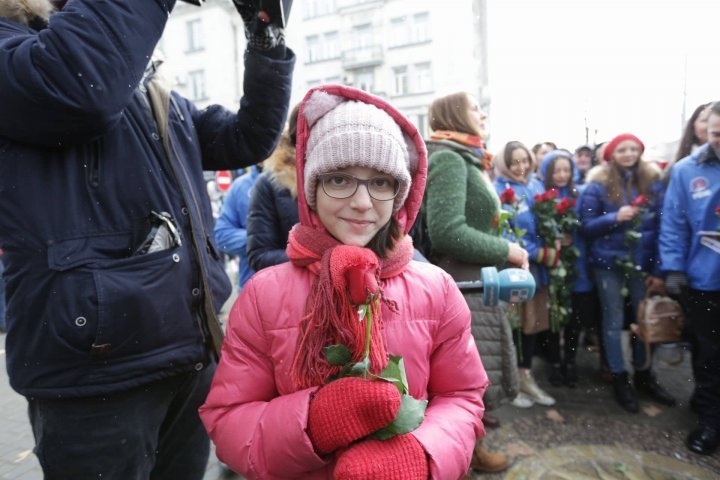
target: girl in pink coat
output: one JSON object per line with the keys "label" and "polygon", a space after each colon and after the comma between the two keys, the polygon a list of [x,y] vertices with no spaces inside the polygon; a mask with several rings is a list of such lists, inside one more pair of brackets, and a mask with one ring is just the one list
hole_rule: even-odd
{"label": "girl in pink coat", "polygon": [[[263,479],[457,479],[466,475],[476,438],[482,436],[483,393],[489,383],[470,332],[470,311],[451,277],[435,266],[410,260],[414,249],[407,234],[421,206],[428,163],[424,143],[415,127],[393,107],[377,97],[349,87],[328,84],[310,90],[301,104],[297,128],[298,201],[300,221],[291,232],[287,250],[291,262],[262,270],[249,279],[231,311],[222,355],[210,392],[199,412],[222,461],[245,477]],[[334,378],[343,367],[328,364],[323,348],[337,343],[349,347],[354,363],[364,360],[367,313],[372,316],[369,355],[371,373],[380,374],[392,355],[403,357],[411,397],[429,401],[421,424],[414,430],[383,441],[367,437],[393,421],[400,410],[401,396],[394,383],[357,377]],[[370,304],[369,310],[358,311],[361,304]]]}

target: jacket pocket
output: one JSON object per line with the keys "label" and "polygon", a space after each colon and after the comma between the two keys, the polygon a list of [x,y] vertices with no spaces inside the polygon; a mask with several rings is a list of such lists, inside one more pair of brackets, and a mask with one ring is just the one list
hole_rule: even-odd
{"label": "jacket pocket", "polygon": [[178,247],[138,256],[120,256],[130,242],[130,233],[123,232],[70,239],[54,243],[48,250],[48,264],[61,278],[73,279],[83,286],[81,290],[64,292],[65,299],[58,299],[57,309],[62,312],[64,303],[70,303],[85,316],[86,322],[82,338],[77,338],[77,321],[69,324],[70,331],[63,333],[72,339],[75,347],[86,350],[92,360],[105,362],[116,359],[140,356],[201,340],[201,336],[193,315],[192,276],[192,263],[186,250]]}

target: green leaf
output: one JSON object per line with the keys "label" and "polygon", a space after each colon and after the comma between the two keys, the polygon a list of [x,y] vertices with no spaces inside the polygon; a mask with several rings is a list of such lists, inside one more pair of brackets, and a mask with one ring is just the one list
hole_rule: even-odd
{"label": "green leaf", "polygon": [[370,366],[370,362],[369,358],[365,358],[363,361],[355,363],[350,366],[350,373],[358,373],[362,374],[365,372],[369,371]]}
{"label": "green leaf", "polygon": [[402,402],[396,418],[387,426],[382,429],[375,432],[368,437],[379,440],[386,440],[396,435],[408,433],[416,429],[423,422],[428,401],[426,400],[418,400],[407,394],[402,396]]}
{"label": "green leaf", "polygon": [[352,360],[352,355],[348,348],[342,344],[338,344],[329,346],[323,348],[328,364],[335,366],[339,366],[344,365],[348,363]]}
{"label": "green leaf", "polygon": [[401,394],[406,394],[409,392],[408,383],[403,360],[401,356],[389,355],[389,361],[386,367],[381,372],[380,376],[384,378],[389,378],[396,379],[391,382],[396,385]]}

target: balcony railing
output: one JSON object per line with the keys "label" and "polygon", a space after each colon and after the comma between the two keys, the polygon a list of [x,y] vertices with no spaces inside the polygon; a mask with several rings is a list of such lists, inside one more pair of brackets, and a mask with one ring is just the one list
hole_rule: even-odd
{"label": "balcony railing", "polygon": [[383,63],[384,59],[384,53],[381,45],[374,45],[366,47],[362,47],[344,51],[342,55],[342,66],[346,69],[353,69],[379,65]]}

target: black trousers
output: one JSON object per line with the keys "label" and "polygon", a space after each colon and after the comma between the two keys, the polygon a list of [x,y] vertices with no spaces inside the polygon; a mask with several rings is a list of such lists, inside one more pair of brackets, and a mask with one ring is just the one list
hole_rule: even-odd
{"label": "black trousers", "polygon": [[698,423],[720,428],[720,291],[702,291],[690,289],[685,301],[687,324],[692,351],[692,364],[695,381],[695,392],[693,396],[693,405],[698,414]]}
{"label": "black trousers", "polygon": [[35,451],[42,467],[45,480],[202,480],[206,468],[210,449],[209,439],[197,413],[207,395],[215,368],[214,364],[202,371],[181,374],[124,392],[88,398],[29,399],[29,415],[36,443]]}

